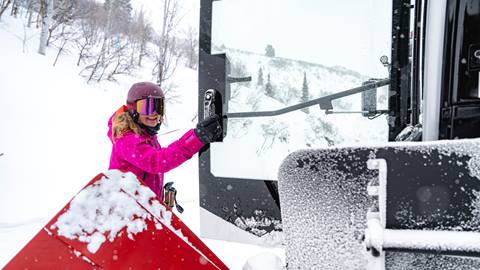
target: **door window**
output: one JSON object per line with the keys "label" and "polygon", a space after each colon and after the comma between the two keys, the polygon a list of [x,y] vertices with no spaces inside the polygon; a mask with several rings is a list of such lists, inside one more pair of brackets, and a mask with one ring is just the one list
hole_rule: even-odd
{"label": "door window", "polygon": [[[383,0],[350,0],[334,1],[304,0],[300,1],[290,0],[224,0],[213,2],[212,41],[212,53],[226,53],[230,66],[228,77],[252,77],[250,82],[231,83],[228,104],[228,113],[278,110],[285,107],[353,88],[372,78],[388,78],[388,69],[378,61],[382,55],[390,56],[391,22],[391,3]],[[223,142],[211,144],[211,169],[214,176],[276,180],[278,167],[288,154],[299,149],[383,142],[388,140],[388,125],[385,115],[370,120],[359,113],[344,113],[361,111],[361,93],[333,101],[333,111],[342,113],[327,114],[315,106],[273,117],[229,118],[227,134]],[[387,86],[377,90],[378,109],[388,109]]]}

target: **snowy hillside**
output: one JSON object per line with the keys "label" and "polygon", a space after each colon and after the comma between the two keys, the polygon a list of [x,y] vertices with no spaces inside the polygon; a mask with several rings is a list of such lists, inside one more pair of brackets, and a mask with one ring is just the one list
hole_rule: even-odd
{"label": "snowy hillside", "polygon": [[[308,113],[304,111],[297,111],[274,117],[248,118],[229,119],[227,136],[224,143],[213,145],[213,171],[217,176],[241,177],[276,180],[278,167],[283,159],[293,151],[304,148],[313,148],[361,143],[387,142],[388,128],[385,115],[372,120],[357,114],[327,114],[316,106],[308,108]],[[271,57],[233,49],[225,49],[230,61],[232,77],[252,76],[252,81],[248,82],[231,84],[231,98],[228,105],[228,112],[245,112],[278,110],[302,102],[302,84],[306,78],[309,95],[309,100],[322,97],[360,86],[370,78],[340,67],[328,67],[318,64],[277,57]],[[351,96],[333,101],[334,111],[361,111],[361,94]],[[378,89],[377,98],[380,108],[387,108],[387,88]],[[243,145],[252,145],[248,149]],[[235,156],[229,155],[235,151]]]}
{"label": "snowy hillside", "polygon": [[[82,68],[76,66],[76,56],[64,54],[53,68],[56,48],[48,48],[45,57],[37,53],[39,35],[37,29],[25,27],[22,21],[5,15],[0,22],[0,39],[2,44],[0,70],[0,110],[2,131],[0,135],[0,184],[2,188],[0,194],[0,267],[6,264],[92,177],[108,168],[111,144],[106,135],[108,118],[124,103],[128,89],[133,82],[152,79],[149,67],[135,72],[135,77],[124,75],[117,77],[117,82],[86,83],[84,78],[77,76]],[[168,125],[162,126],[159,139],[163,146],[176,139],[196,124],[197,102],[197,71],[179,66],[174,80],[178,97],[167,108]],[[198,172],[198,161],[196,157],[166,175],[166,180],[174,180],[179,193],[179,203],[186,209],[181,218],[194,232],[199,233]],[[248,258],[267,249],[254,246],[211,240],[205,241],[231,269],[240,269]],[[282,256],[282,249],[275,249],[276,253]],[[24,45],[24,36],[28,37]]]}
{"label": "snowy hillside", "polygon": [[[56,58],[59,49],[57,45],[48,46],[45,57],[37,53],[39,34],[38,29],[27,27],[22,19],[10,17],[6,12],[0,22],[0,39],[2,43],[0,71],[0,108],[2,131],[0,135],[0,184],[2,188],[0,195],[0,266],[6,264],[51,217],[55,214],[94,176],[108,167],[111,143],[106,135],[108,118],[124,103],[128,88],[136,81],[152,81],[152,61],[146,59],[143,67],[126,74],[116,74],[115,81],[87,82],[84,76],[85,66],[77,66],[79,52],[72,46]],[[303,148],[386,140],[386,121],[384,117],[369,120],[359,115],[327,115],[316,106],[310,108],[308,113],[298,111],[277,117],[248,119],[229,119],[226,143],[212,145],[214,173],[275,180],[280,161],[290,152]],[[337,67],[331,67],[283,58],[272,58],[247,52],[229,49],[227,52],[232,62],[232,76],[252,76],[252,82],[232,84],[229,112],[275,110],[300,102],[304,77],[308,84],[310,98],[316,98],[358,86],[368,78],[360,74]],[[167,122],[161,129],[159,139],[162,145],[167,145],[197,123],[197,71],[180,65],[167,85],[174,86],[168,95]],[[199,233],[198,170],[197,156],[165,176],[168,181],[175,180],[179,202],[187,211],[180,217],[194,232]],[[255,246],[204,239],[207,245],[232,269],[241,269],[247,259],[262,252],[272,252],[284,259],[283,248],[263,248]],[[360,95],[333,102],[335,110],[360,110]],[[267,261],[263,266],[279,265],[278,258],[266,255]],[[385,93],[379,92],[379,103],[386,104]],[[264,92],[270,74],[271,93]],[[262,257],[256,256],[251,264],[259,265]],[[259,82],[259,69],[263,72],[263,83]],[[253,146],[245,150],[244,144]]]}

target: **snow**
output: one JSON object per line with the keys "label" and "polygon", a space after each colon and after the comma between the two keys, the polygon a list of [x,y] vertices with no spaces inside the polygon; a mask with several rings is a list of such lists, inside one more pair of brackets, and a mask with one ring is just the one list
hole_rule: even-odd
{"label": "snow", "polygon": [[[131,173],[123,174],[116,171],[111,171],[106,173],[107,177],[104,177],[93,185],[86,188],[76,195],[70,204],[70,208],[58,218],[57,222],[49,228],[52,230],[58,229],[58,234],[70,239],[78,239],[79,241],[88,243],[88,249],[91,253],[95,253],[106,240],[105,235],[108,235],[108,240],[113,242],[116,236],[125,228],[129,238],[134,240],[134,235],[145,230],[147,226],[145,220],[154,220],[157,229],[161,229],[162,227],[158,220],[167,225],[171,223],[171,213],[157,201],[150,203],[155,197],[154,193],[147,187],[141,185],[135,176]],[[157,219],[153,219],[151,215],[145,209],[151,210]]]}
{"label": "snow", "polygon": [[[117,81],[88,84],[79,75],[82,67],[75,67],[75,55],[62,55],[56,67],[52,66],[56,50],[47,47],[46,56],[37,55],[38,31],[26,28],[20,19],[11,18],[7,11],[0,22],[0,38],[2,42],[0,72],[0,113],[3,117],[0,138],[0,265],[4,265],[94,176],[108,167],[111,144],[106,135],[108,118],[124,102],[128,88],[134,82],[152,79],[149,68],[139,70],[130,76],[118,76]],[[290,231],[306,237],[295,241],[298,257],[291,261],[290,267],[309,268],[298,262],[330,259],[336,262],[324,269],[347,269],[355,265],[363,265],[366,259],[358,232],[363,230],[368,199],[366,189],[359,190],[355,188],[358,182],[367,183],[368,177],[343,182],[343,189],[350,191],[347,196],[337,190],[319,189],[315,186],[321,179],[315,175],[306,174],[297,168],[287,168],[280,174],[292,176],[291,195],[302,195],[310,206],[318,202],[330,211],[304,215],[300,210],[308,207],[297,202],[287,214],[286,224],[290,230],[301,220],[302,224]],[[370,122],[360,116],[328,115],[314,111],[311,117],[295,111],[276,123],[261,120],[250,126],[248,135],[242,127],[245,121],[229,120],[232,129],[237,128],[226,140],[232,148],[226,148],[227,144],[212,145],[212,158],[226,162],[224,153],[240,153],[226,156],[251,162],[233,169],[220,161],[217,173],[229,175],[239,169],[247,176],[261,178],[276,178],[277,169],[284,157],[301,146],[305,147],[305,136],[321,133],[311,130],[311,123],[323,119],[328,123],[345,123],[345,128],[337,132],[345,138],[343,142],[351,144],[368,141],[380,146],[379,141],[386,140],[386,120],[382,117]],[[89,252],[96,252],[105,241],[111,241],[124,226],[131,237],[144,229],[144,220],[152,217],[132,201],[132,195],[168,226],[169,216],[158,204],[150,204],[151,192],[140,189],[137,183],[131,179],[114,188],[107,180],[78,194],[68,211],[64,213],[52,229],[58,229],[61,234],[88,243]],[[172,82],[176,87],[177,98],[168,101],[167,122],[160,131],[160,143],[167,145],[197,123],[197,75],[195,70],[179,67]],[[285,264],[285,250],[281,247],[271,248],[207,239],[202,240],[232,269],[281,269]],[[196,157],[166,175],[167,181],[176,180],[179,202],[186,210],[180,217],[195,233],[200,234],[199,219],[205,213],[199,208],[198,193],[198,161]],[[345,74],[342,70],[316,66],[317,70],[313,77],[329,77],[321,84],[312,79],[310,87],[322,90],[317,95],[330,91],[345,90],[362,82],[364,78],[359,74]],[[466,141],[460,153],[473,156],[468,163],[470,175],[480,178],[479,146]],[[235,90],[240,93],[230,106],[235,111],[250,110],[253,105],[245,101],[254,97],[248,87],[238,86]],[[285,141],[270,148],[271,140],[258,141],[257,136],[265,127],[278,128]],[[258,55],[246,63],[247,71],[253,74],[270,60]],[[257,110],[267,110],[285,105],[268,97],[258,104]],[[302,77],[305,63],[292,63],[286,72]],[[275,245],[283,240],[281,235],[271,234],[260,240],[265,244]],[[339,252],[332,251],[331,237],[343,243],[352,242],[354,247],[344,245]],[[102,213],[114,211],[115,222],[92,214],[95,209]],[[94,195],[121,189],[126,192],[105,199]],[[480,217],[480,190],[472,207],[476,217]],[[476,249],[477,239],[465,235],[462,242]],[[294,85],[293,76],[279,76],[284,79],[278,85]],[[316,158],[305,151],[293,154],[305,154],[305,164],[310,165]],[[245,143],[255,144],[256,148],[250,151],[240,151]],[[392,239],[411,245],[407,240],[393,234]],[[428,153],[432,144],[426,143],[418,146]],[[446,142],[441,151],[451,153],[453,149]],[[292,127],[301,132],[286,134],[281,132]],[[358,97],[352,97],[346,103],[358,105]],[[327,145],[325,140],[314,137],[316,144]],[[231,51],[232,55],[242,59],[242,52]],[[324,246],[317,246],[317,237],[326,242]],[[374,240],[376,246],[380,246],[380,234]],[[409,236],[416,237],[415,232],[405,231]],[[394,146],[410,146],[414,143],[405,143]],[[364,130],[376,130],[375,136]],[[341,152],[348,154],[349,148],[342,148]],[[106,172],[107,176],[115,176],[116,172]],[[356,162],[345,157],[344,163]],[[318,259],[307,254],[320,254]],[[454,239],[452,235],[443,236],[447,239]],[[324,222],[333,217],[335,222]],[[165,229],[158,223],[157,229]],[[267,163],[269,167],[257,166]],[[326,170],[317,165],[319,171]],[[331,213],[342,213],[338,217]],[[182,236],[181,231],[176,231],[177,235]],[[478,227],[478,223],[468,224]],[[436,234],[431,237],[444,237]],[[88,208],[79,207],[86,204]]]}
{"label": "snow", "polygon": [[[281,201],[298,202],[282,205],[283,222],[284,228],[289,232],[286,236],[286,256],[290,268],[312,268],[319,265],[324,269],[362,269],[367,265],[366,258],[369,258],[361,241],[367,223],[370,229],[365,237],[366,245],[380,250],[384,248],[417,249],[423,250],[462,251],[478,252],[479,235],[480,191],[467,188],[472,181],[477,181],[480,164],[480,139],[466,139],[462,140],[408,143],[396,143],[374,144],[367,146],[309,150],[299,150],[289,155],[280,168],[279,177],[279,189]],[[434,166],[454,166],[464,167],[469,178],[465,182],[463,191],[472,196],[465,207],[472,211],[472,215],[465,216],[460,224],[449,225],[445,215],[434,229],[418,231],[408,230],[384,230],[385,226],[382,222],[386,218],[379,215],[386,213],[386,183],[389,160],[377,159],[378,148],[389,148],[392,155],[399,153],[415,153],[419,158],[419,163],[429,164],[434,161]],[[409,265],[416,266],[426,264],[430,259],[436,267],[417,269],[457,269],[456,266],[469,265],[466,269],[478,269],[480,260],[465,258],[452,258],[447,256],[405,255],[389,252],[385,258],[386,265],[395,264],[395,267],[384,269],[404,269]],[[406,211],[405,215],[395,213],[401,221],[416,227],[431,216],[411,216],[411,211]],[[436,188],[429,185],[418,189],[417,196],[419,201],[428,195],[428,188]],[[461,177],[449,176],[452,181]],[[466,160],[457,164],[455,159]],[[377,199],[369,196],[379,196],[380,205]],[[371,209],[383,211],[372,213]],[[313,256],[320,253],[326,256]],[[367,221],[365,217],[374,218]],[[461,184],[460,179],[455,185]],[[400,206],[400,211],[406,210]]]}
{"label": "snow", "polygon": [[385,230],[383,233],[383,247],[388,248],[410,249],[423,250],[448,251],[458,251],[460,250],[480,253],[480,234],[477,232],[459,232],[449,231],[407,230]]}
{"label": "snow", "polygon": [[459,251],[480,252],[480,235],[478,232],[456,231],[443,231],[421,230],[398,230],[384,229],[379,220],[375,218],[367,220],[368,231],[367,236],[369,245],[379,251],[386,249],[426,250],[439,251]]}
{"label": "snow", "polygon": [[384,229],[377,218],[371,218],[367,220],[367,228],[368,228],[365,236],[366,238],[367,247],[372,247],[376,249],[378,251],[382,251],[384,246]]}
{"label": "snow", "polygon": [[[280,168],[279,175],[279,187],[280,201],[294,202],[282,206],[283,227],[289,233],[285,235],[286,251],[286,256],[289,266],[294,269],[363,269],[367,262],[367,252],[361,239],[366,227],[366,215],[370,202],[367,191],[367,186],[370,180],[376,175],[375,171],[366,170],[366,162],[356,161],[349,148],[342,148],[337,151],[333,149],[326,150],[299,150],[289,155]],[[363,166],[367,173],[357,174],[356,166]],[[333,168],[343,167],[337,171]]]}
{"label": "snow", "polygon": [[242,270],[273,270],[284,269],[282,260],[276,255],[272,253],[267,253],[263,252],[265,253],[260,253],[248,259],[244,266]]}
{"label": "snow", "polygon": [[[112,145],[106,135],[108,118],[125,102],[126,93],[131,84],[138,81],[151,81],[150,69],[139,70],[130,76],[118,76],[116,82],[106,82],[87,84],[79,75],[81,68],[76,66],[75,55],[61,55],[56,67],[52,66],[56,52],[55,48],[47,48],[46,56],[38,55],[38,30],[24,27],[21,19],[11,18],[7,10],[0,21],[0,38],[2,42],[0,72],[0,110],[2,129],[0,133],[0,214],[0,267],[4,266],[43,226],[97,174],[107,169]],[[174,80],[179,98],[169,100],[167,106],[167,124],[162,126],[159,139],[163,146],[173,142],[197,122],[197,71],[179,66]],[[167,181],[174,181],[178,192],[177,199],[186,211],[179,217],[199,236],[198,161],[196,157],[165,175]],[[273,252],[284,260],[283,248],[270,248],[206,239],[202,240],[232,269],[241,269],[248,258],[264,251]],[[91,251],[95,250],[103,240],[91,238]],[[131,227],[132,234],[143,227],[138,222],[139,227]],[[23,32],[27,40],[23,47]]]}
{"label": "snow", "polygon": [[283,232],[275,231],[258,236],[250,233],[230,223],[225,223],[224,220],[204,209],[200,209],[200,215],[202,219],[202,234],[207,235],[212,235],[219,239],[223,239],[229,241],[245,243],[258,245],[266,247],[270,247],[274,250],[283,251],[282,245],[284,240],[284,236]]}
{"label": "snow", "polygon": [[[311,106],[308,115],[302,111],[296,111],[273,117],[241,118],[228,118],[228,134],[223,144],[213,144],[211,148],[212,168],[212,173],[216,176],[239,178],[276,180],[279,166],[287,155],[295,150],[310,147],[327,147],[329,143],[326,137],[331,139],[335,145],[351,145],[355,143],[387,142],[388,127],[385,116],[370,120],[358,114],[331,114],[327,115],[316,106]],[[231,97],[228,107],[229,112],[264,111],[276,110],[299,103],[300,90],[298,85],[304,71],[308,73],[308,86],[312,99],[321,97],[361,85],[368,78],[360,74],[339,68],[332,68],[317,64],[298,61],[278,57],[273,59],[262,55],[229,48],[227,52],[231,60],[232,70],[239,69],[234,67],[242,67],[242,74],[234,74],[238,76],[248,74],[253,76],[252,82],[231,85]],[[278,93],[275,98],[263,94],[265,87],[257,85],[256,74],[261,67],[265,74],[270,73],[275,76],[271,81]],[[360,111],[360,94],[333,101],[333,105],[336,110]],[[386,86],[378,90],[378,95],[386,100]],[[376,74],[380,77],[388,74]],[[373,129],[377,132],[367,132]],[[232,151],[237,154],[231,156]],[[243,147],[248,144],[252,147]]]}

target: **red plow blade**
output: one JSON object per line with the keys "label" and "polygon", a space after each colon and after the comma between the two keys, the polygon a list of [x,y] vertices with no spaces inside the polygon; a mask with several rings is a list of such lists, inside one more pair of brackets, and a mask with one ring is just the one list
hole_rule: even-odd
{"label": "red plow blade", "polygon": [[98,175],[91,181],[7,264],[4,269],[160,269],[229,269],[167,206],[157,198],[153,192],[132,174],[118,171],[110,171]]}

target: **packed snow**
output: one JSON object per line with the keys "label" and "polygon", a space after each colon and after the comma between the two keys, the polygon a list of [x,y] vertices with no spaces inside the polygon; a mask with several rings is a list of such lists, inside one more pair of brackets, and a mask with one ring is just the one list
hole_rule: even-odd
{"label": "packed snow", "polygon": [[136,177],[131,173],[122,174],[116,171],[110,171],[97,182],[81,191],[70,203],[69,207],[49,229],[54,230],[58,230],[58,234],[70,239],[78,239],[79,241],[88,243],[88,249],[91,253],[95,253],[107,239],[112,242],[121,231],[125,228],[129,238],[133,240],[134,235],[147,229],[146,219],[154,221],[156,229],[162,229],[162,223],[169,226],[171,222],[171,212],[167,211],[165,207],[155,200],[156,196],[148,187],[142,186]]}
{"label": "packed snow", "polygon": [[260,253],[248,259],[242,270],[273,270],[282,269],[284,264],[283,263],[282,259],[280,258],[276,255],[272,253]]}

